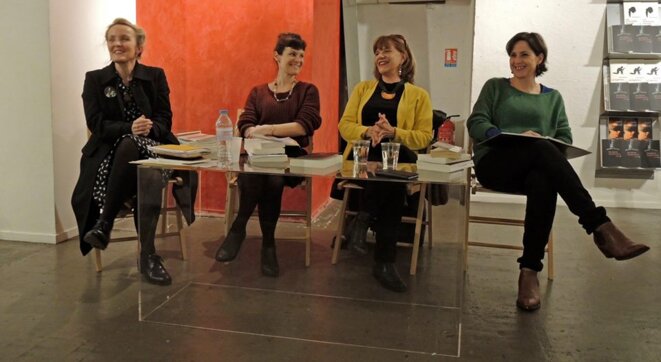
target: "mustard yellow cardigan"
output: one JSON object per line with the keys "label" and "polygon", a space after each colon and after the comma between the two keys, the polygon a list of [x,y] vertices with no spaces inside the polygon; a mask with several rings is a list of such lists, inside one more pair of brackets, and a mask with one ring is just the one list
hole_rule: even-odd
{"label": "mustard yellow cardigan", "polygon": [[[424,89],[407,82],[397,108],[397,124],[394,141],[402,144],[413,150],[419,150],[428,146],[432,138],[432,108],[429,95]],[[378,84],[377,80],[362,81],[354,87],[338,126],[341,137],[348,142],[343,154],[345,160],[351,149],[351,141],[361,139],[361,135],[369,128],[362,124],[362,109],[374,92]]]}

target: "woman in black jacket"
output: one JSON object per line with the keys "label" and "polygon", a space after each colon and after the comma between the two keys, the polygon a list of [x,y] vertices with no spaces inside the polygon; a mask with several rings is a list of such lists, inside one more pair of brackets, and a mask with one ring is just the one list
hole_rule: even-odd
{"label": "woman in black jacket", "polygon": [[[82,150],[81,172],[72,197],[72,204],[78,224],[82,254],[87,254],[92,248],[105,249],[109,241],[114,220],[124,203],[136,195],[137,171],[131,161],[147,158],[151,155],[147,147],[161,143],[178,143],[176,137],[171,133],[172,115],[169,98],[169,89],[163,69],[143,65],[137,62],[144,50],[145,34],[143,30],[125,19],[117,18],[109,25],[105,35],[108,49],[112,63],[104,68],[87,72],[82,95],[86,120],[90,138]],[[150,195],[143,195],[153,200],[149,210],[143,210],[142,227],[139,239],[141,243],[140,271],[150,283],[166,285],[172,281],[154,247],[154,233],[160,207],[160,193],[169,175],[159,175],[153,181],[156,187],[150,189]],[[191,212],[185,212],[188,221],[192,222]]]}

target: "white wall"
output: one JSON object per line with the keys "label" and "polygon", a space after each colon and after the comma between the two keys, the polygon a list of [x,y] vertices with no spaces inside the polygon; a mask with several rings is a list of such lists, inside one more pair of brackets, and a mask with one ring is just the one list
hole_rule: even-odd
{"label": "white wall", "polygon": [[[656,170],[655,180],[595,179],[595,169],[598,162],[598,127],[601,97],[601,69],[603,54],[606,4],[606,0],[497,0],[475,0],[475,27],[471,105],[475,101],[484,82],[492,77],[506,77],[510,76],[505,44],[516,33],[522,31],[535,31],[543,35],[549,49],[548,65],[550,70],[539,79],[543,84],[559,90],[563,96],[574,137],[574,144],[594,151],[589,156],[573,160],[572,164],[597,203],[606,206],[646,208],[661,208],[661,174]],[[476,197],[477,200],[503,200],[503,198],[486,197]],[[509,201],[516,202],[512,198],[504,197]]]}
{"label": "white wall", "polygon": [[4,175],[0,177],[0,239],[19,240],[50,241],[55,230],[53,214],[54,196],[53,155],[50,88],[49,25],[48,17],[49,7],[48,1],[3,0],[0,4],[0,44],[3,53],[0,62],[0,78],[2,82],[0,89],[0,111],[2,134],[0,144],[0,168]]}
{"label": "white wall", "polygon": [[0,146],[0,169],[7,174],[2,180],[0,188],[0,239],[35,242],[54,243],[78,234],[69,200],[77,176],[80,150],[86,139],[85,125],[80,95],[85,71],[101,67],[109,62],[103,39],[106,24],[119,15],[135,21],[135,0],[30,0],[3,0],[0,4],[0,47],[4,50],[0,61],[0,76],[4,83],[0,90],[0,120],[3,131]]}

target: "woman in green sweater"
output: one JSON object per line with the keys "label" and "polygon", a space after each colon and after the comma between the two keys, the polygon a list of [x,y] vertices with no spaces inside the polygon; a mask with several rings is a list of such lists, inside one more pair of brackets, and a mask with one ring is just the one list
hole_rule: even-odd
{"label": "woman in green sweater", "polygon": [[[561,196],[571,212],[579,217],[579,222],[588,234],[593,234],[595,243],[606,257],[621,260],[633,258],[649,250],[647,246],[635,243],[625,236],[609,219],[604,208],[595,205],[590,195],[565,157],[550,141],[540,139],[529,142],[520,142],[494,147],[479,144],[475,146],[474,156],[476,175],[481,184],[493,190],[527,195],[527,200],[523,241],[523,255],[518,259],[520,270],[517,306],[525,310],[537,310],[540,306],[539,286],[537,274],[543,267],[542,260],[555,214],[557,195]],[[484,85],[467,123],[470,136],[477,143],[505,132],[552,137],[567,143],[572,143],[572,136],[562,98],[559,92],[536,82],[536,77],[541,75],[547,70],[546,63],[548,51],[540,34],[523,32],[515,35],[506,45],[512,78],[492,78]]]}

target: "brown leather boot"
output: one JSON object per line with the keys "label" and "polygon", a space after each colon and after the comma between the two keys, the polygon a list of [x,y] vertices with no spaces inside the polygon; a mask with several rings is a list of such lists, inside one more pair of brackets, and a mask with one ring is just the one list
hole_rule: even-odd
{"label": "brown leather boot", "polygon": [[617,260],[625,260],[633,258],[649,250],[649,247],[643,244],[636,244],[625,235],[611,222],[606,222],[598,227],[593,233],[594,241],[602,253],[608,258],[614,258]]}
{"label": "brown leather boot", "polygon": [[518,284],[518,297],[516,303],[517,307],[523,310],[532,311],[539,309],[541,305],[539,286],[539,282],[537,278],[537,272],[531,269],[521,267]]}

